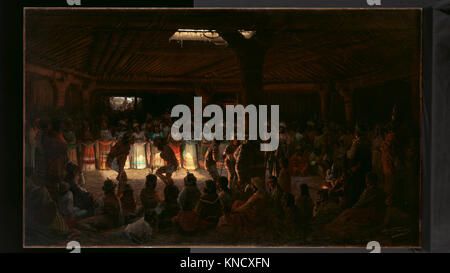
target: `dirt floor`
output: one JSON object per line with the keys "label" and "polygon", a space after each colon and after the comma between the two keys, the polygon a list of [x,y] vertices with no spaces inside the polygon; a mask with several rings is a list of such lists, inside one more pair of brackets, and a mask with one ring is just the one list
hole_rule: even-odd
{"label": "dirt floor", "polygon": [[[135,242],[124,236],[123,227],[118,229],[101,233],[83,232],[72,238],[66,234],[58,235],[41,233],[35,230],[26,236],[33,241],[25,244],[38,245],[65,246],[69,240],[74,240],[79,241],[81,245],[86,247],[101,246],[154,247],[206,247],[210,246],[223,247],[244,246],[248,247],[265,246],[273,246],[277,247],[286,246],[294,247],[309,246],[347,246],[352,245],[364,247],[369,241],[377,240],[383,245],[414,245],[414,237],[406,236],[396,239],[392,236],[388,232],[400,233],[395,230],[387,230],[387,233],[379,233],[370,235],[367,240],[348,242],[338,242],[329,237],[324,234],[319,234],[320,241],[316,239],[312,241],[305,237],[301,236],[290,237],[286,236],[275,238],[264,231],[258,232],[247,237],[238,239],[230,237],[219,236],[214,229],[189,236],[181,235],[174,230],[161,231],[149,242],[142,244]],[[105,179],[109,178],[115,181],[116,173],[110,170],[101,171],[98,170],[85,173],[86,187],[97,199],[103,198],[102,186]],[[138,170],[131,169],[126,170],[130,185],[133,187],[135,196],[139,206],[140,205],[139,194],[145,183],[145,177],[152,171],[149,169]],[[294,177],[292,180],[292,189],[294,194],[299,194],[300,185],[304,183],[308,184],[311,196],[314,200],[317,192],[324,184],[320,177]],[[211,177],[205,170],[200,169],[193,172],[198,179],[198,186],[201,191],[204,186],[204,182]],[[173,176],[174,182],[181,190],[184,184],[183,179],[186,174],[186,170],[178,170]],[[164,185],[158,178],[157,191],[162,195]],[[223,170],[223,175],[225,175],[225,170]]]}
{"label": "dirt floor", "polygon": [[[86,189],[94,195],[97,199],[101,199],[103,196],[102,188],[104,180],[108,178],[114,181],[116,181],[117,172],[110,170],[97,170],[85,173]],[[139,206],[140,204],[139,195],[145,184],[145,177],[151,173],[151,169],[143,169],[139,170],[133,169],[126,170],[128,179],[128,183],[133,187],[135,196]],[[310,188],[310,193],[313,200],[315,199],[316,193],[321,187],[325,185],[320,177],[316,176],[310,177],[293,177],[292,182],[292,186],[293,194],[295,195],[299,194],[301,184],[306,183]],[[206,180],[211,179],[211,177],[204,169],[198,169],[192,172],[197,178],[199,190],[202,191]],[[181,191],[184,186],[184,180],[183,180],[187,173],[183,168],[174,173],[172,177],[176,185]],[[158,179],[156,190],[163,196],[164,185],[161,180]],[[219,174],[222,171],[222,175],[226,176],[226,170],[219,170]]]}

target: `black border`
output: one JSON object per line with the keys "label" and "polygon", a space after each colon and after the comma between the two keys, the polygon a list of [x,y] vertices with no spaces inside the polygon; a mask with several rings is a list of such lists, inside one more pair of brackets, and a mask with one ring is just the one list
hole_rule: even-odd
{"label": "black border", "polygon": [[[412,249],[406,252],[450,252],[450,217],[444,217],[450,212],[449,167],[450,157],[448,143],[449,131],[441,128],[447,126],[446,120],[437,120],[449,107],[449,64],[436,62],[441,58],[449,58],[448,47],[450,40],[445,38],[450,27],[446,29],[442,27],[450,17],[450,12],[444,13],[440,10],[449,9],[449,1],[396,1],[382,1],[382,7],[423,7],[423,26],[422,39],[423,57],[422,62],[423,82],[422,95],[422,202],[422,249],[416,250]],[[22,122],[22,38],[23,6],[67,7],[66,1],[38,1],[24,0],[22,1],[1,1],[1,32],[5,38],[2,44],[1,58],[3,66],[0,75],[0,109],[5,112],[0,117],[3,148],[0,168],[2,176],[0,182],[0,252],[61,252],[54,249],[22,249]],[[83,7],[190,7],[206,1],[97,1],[81,0]],[[355,6],[351,4],[357,1],[302,1],[279,1],[275,6],[316,7],[363,7],[362,4]],[[259,1],[258,6],[273,6],[275,1]],[[239,6],[252,6],[256,1],[240,1]],[[228,6],[235,2],[229,0],[226,5],[221,3],[220,6]],[[157,249],[143,249],[142,252],[157,251]],[[128,252],[140,251],[133,249],[122,249]],[[437,30],[437,21],[441,23],[441,28]],[[219,6],[216,2],[208,6]],[[183,252],[187,249],[177,249]],[[111,248],[106,250],[114,252]],[[440,41],[435,37],[441,37]],[[442,64],[441,68],[436,66]]]}

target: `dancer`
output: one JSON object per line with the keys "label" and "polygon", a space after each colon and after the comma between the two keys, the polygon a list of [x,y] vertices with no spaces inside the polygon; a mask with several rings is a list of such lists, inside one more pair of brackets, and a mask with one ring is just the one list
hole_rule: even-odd
{"label": "dancer", "polygon": [[126,184],[127,178],[126,173],[124,169],[125,163],[128,157],[129,151],[130,153],[130,148],[133,143],[133,139],[129,133],[125,133],[121,139],[112,147],[110,152],[108,155],[106,165],[110,168],[118,172],[117,178],[116,178],[119,182],[119,189],[123,189],[124,184]]}
{"label": "dancer", "polygon": [[165,140],[161,138],[157,137],[158,138],[155,138],[154,142],[157,148],[161,153],[160,152],[160,157],[165,161],[166,165],[161,167],[156,171],[156,175],[160,177],[163,175],[167,178],[170,178],[172,175],[177,169],[179,164],[174,152],[169,146]]}
{"label": "dancer", "polygon": [[220,141],[214,139],[211,143],[205,155],[205,166],[209,174],[210,174],[214,181],[218,181],[219,175],[217,168],[217,161],[219,161],[219,147]]}

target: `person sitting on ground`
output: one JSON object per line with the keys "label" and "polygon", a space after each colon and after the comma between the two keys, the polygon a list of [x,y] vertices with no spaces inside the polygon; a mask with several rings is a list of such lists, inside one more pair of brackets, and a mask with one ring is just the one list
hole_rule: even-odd
{"label": "person sitting on ground", "polygon": [[68,235],[71,231],[64,218],[59,211],[57,204],[53,201],[46,187],[41,185],[35,184],[33,180],[28,177],[25,181],[25,192],[26,190],[25,199],[25,212],[27,216],[25,220],[25,226],[27,234],[34,235],[46,234],[53,235],[55,234],[60,235]]}
{"label": "person sitting on ground", "polygon": [[141,244],[149,242],[154,236],[156,232],[157,228],[157,221],[155,217],[154,213],[144,213],[144,216],[140,218],[136,221],[127,225],[123,231],[126,237],[136,243]]}
{"label": "person sitting on ground", "polygon": [[299,220],[302,226],[306,226],[311,219],[313,215],[313,212],[314,204],[310,196],[308,184],[301,184],[300,189],[300,195],[295,198],[295,202],[298,209],[299,216]]}
{"label": "person sitting on ground", "polygon": [[157,178],[154,174],[150,174],[146,176],[146,179],[145,186],[142,190],[140,194],[140,198],[143,210],[144,213],[148,212],[152,212],[158,205],[162,200],[159,194],[156,192]]}
{"label": "person sitting on ground", "polygon": [[101,214],[91,217],[84,219],[77,223],[77,227],[81,230],[86,230],[95,231],[111,229],[118,227],[123,224],[123,214],[121,204],[119,199],[115,193],[116,184],[112,180],[106,179],[102,188],[104,193],[103,204],[103,209]]}
{"label": "person sitting on ground", "polygon": [[295,205],[295,196],[289,193],[286,193],[283,195],[282,202],[284,218],[284,227],[285,235],[294,235],[298,232],[299,226],[299,218],[298,209]]}
{"label": "person sitting on ground", "polygon": [[216,225],[221,215],[221,205],[219,201],[219,197],[216,192],[216,182],[212,180],[207,180],[205,183],[204,193],[200,197],[199,202],[198,202],[195,210],[199,215],[201,219],[201,224],[202,228],[207,228]]}
{"label": "person sitting on ground", "polygon": [[61,182],[59,185],[59,195],[57,201],[58,208],[61,214],[68,222],[74,218],[82,218],[86,216],[87,215],[87,211],[86,210],[82,210],[75,206],[74,205],[74,200],[72,192],[70,190],[70,186],[69,184],[65,182]]}
{"label": "person sitting on ground", "polygon": [[219,200],[220,203],[222,208],[226,206],[227,207],[231,210],[232,205],[234,200],[232,192],[230,188],[228,188],[228,180],[225,176],[220,176],[218,181],[217,184]]}
{"label": "person sitting on ground", "polygon": [[136,200],[134,195],[134,191],[130,184],[125,184],[123,192],[120,196],[120,200],[126,221],[136,217],[136,212],[137,214],[136,207]]}
{"label": "person sitting on ground", "polygon": [[164,229],[170,227],[172,222],[172,218],[177,215],[180,209],[178,202],[179,189],[173,182],[172,178],[167,178],[163,181],[165,182],[164,195],[164,200],[161,204],[160,209],[161,207],[161,212],[159,216],[159,228]]}
{"label": "person sitting on ground", "polygon": [[224,235],[228,237],[230,236],[234,236],[238,234],[238,228],[236,224],[235,223],[239,221],[236,218],[237,214],[232,214],[231,209],[231,207],[226,206],[222,206],[222,215],[219,219],[218,223],[216,227],[216,231],[220,234]]}
{"label": "person sitting on ground", "polygon": [[180,228],[180,232],[187,235],[191,235],[197,231],[199,224],[200,219],[198,215],[194,210],[196,205],[199,200],[201,194],[198,188],[196,183],[197,179],[192,173],[188,173],[184,179],[185,185],[178,198],[178,202],[180,206],[180,210],[178,214],[173,218],[173,222]]}
{"label": "person sitting on ground", "polygon": [[157,178],[154,174],[148,174],[146,178],[145,188],[143,188],[140,194],[140,198],[144,215],[147,215],[147,217],[152,217],[156,223],[155,228],[155,232],[158,227],[158,214],[156,209],[162,200],[159,194],[156,192]]}
{"label": "person sitting on ground", "polygon": [[283,211],[282,207],[281,200],[283,196],[283,191],[278,183],[277,177],[273,176],[270,176],[268,180],[268,186],[271,204],[272,216],[276,218],[281,219],[283,216]]}
{"label": "person sitting on ground", "polygon": [[340,207],[337,195],[333,194],[330,195],[328,189],[322,189],[317,192],[317,198],[314,205],[312,222],[311,223],[311,229],[320,229],[326,224],[332,221],[342,212],[342,208]]}
{"label": "person sitting on ground", "polygon": [[66,166],[66,175],[64,181],[70,185],[70,190],[73,195],[73,202],[74,206],[82,210],[86,210],[87,212],[86,216],[93,216],[96,205],[95,199],[91,193],[90,193],[79,183],[81,171],[77,164],[70,162]]}
{"label": "person sitting on ground", "polygon": [[251,187],[253,188],[254,192],[249,199],[245,203],[240,200],[235,201],[232,208],[232,213],[238,214],[239,219],[239,223],[235,223],[244,231],[243,235],[255,234],[255,230],[265,226],[264,224],[267,218],[267,208],[269,204],[269,198],[266,189],[265,184],[263,179],[259,177],[253,177],[251,180]]}
{"label": "person sitting on ground", "polygon": [[371,235],[382,226],[385,215],[385,193],[377,186],[377,175],[370,171],[366,176],[366,187],[358,200],[353,207],[344,211],[331,223],[326,226],[325,229],[329,234],[333,234],[336,238],[345,240],[349,239],[366,238],[365,236]]}
{"label": "person sitting on ground", "polygon": [[370,171],[366,176],[366,187],[359,199],[353,207],[354,209],[361,208],[373,208],[382,211],[385,209],[385,195],[378,185],[378,178],[376,174]]}

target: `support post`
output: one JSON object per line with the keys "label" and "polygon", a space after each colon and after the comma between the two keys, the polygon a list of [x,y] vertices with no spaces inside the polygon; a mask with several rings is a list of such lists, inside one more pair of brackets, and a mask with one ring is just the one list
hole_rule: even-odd
{"label": "support post", "polygon": [[353,122],[353,96],[354,90],[352,86],[347,86],[337,85],[336,88],[341,96],[342,96],[344,100],[345,114],[346,122],[348,126],[352,126]]}
{"label": "support post", "polygon": [[65,103],[65,99],[66,93],[70,85],[74,82],[75,78],[70,74],[69,74],[65,76],[60,80],[55,78],[54,77],[53,82],[56,88],[57,93],[56,102],[56,108],[58,108],[58,109],[63,107]]}
{"label": "support post", "polygon": [[320,85],[318,90],[317,91],[320,97],[321,109],[321,117],[323,121],[327,121],[328,119],[328,100],[329,86],[324,84],[322,85]]}

